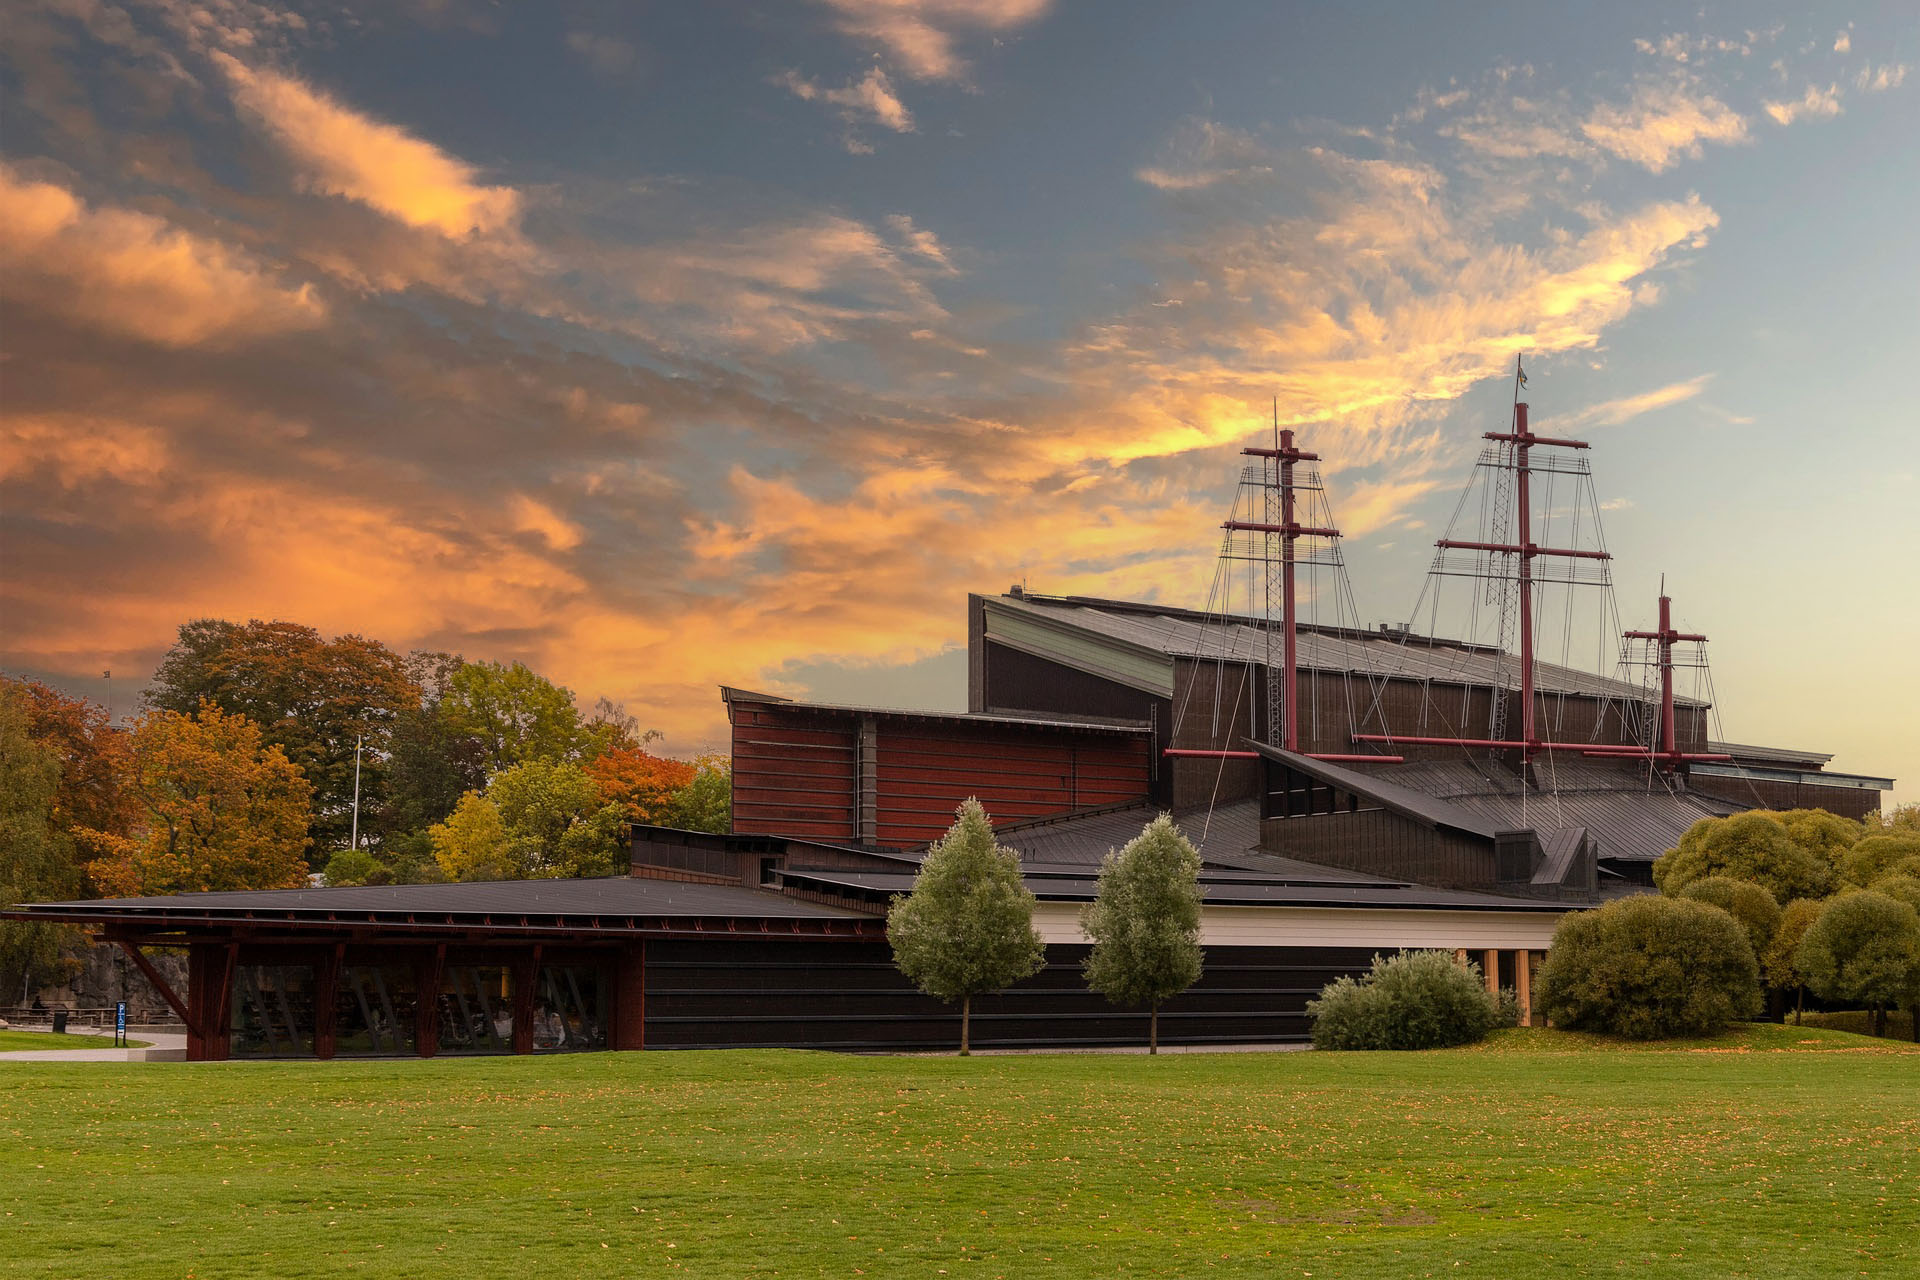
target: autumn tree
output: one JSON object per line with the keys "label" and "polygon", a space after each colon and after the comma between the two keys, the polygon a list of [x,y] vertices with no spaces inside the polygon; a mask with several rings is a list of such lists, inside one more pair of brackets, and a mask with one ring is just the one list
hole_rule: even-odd
{"label": "autumn tree", "polygon": [[[62,765],[60,749],[30,735],[29,696],[16,682],[0,682],[0,907],[20,902],[57,900],[79,896],[81,880],[74,858],[73,842],[59,815]],[[75,940],[72,931],[42,922],[0,922],[0,990],[18,991],[24,977],[44,981],[60,977]]]}
{"label": "autumn tree", "polygon": [[448,878],[457,881],[494,881],[518,878],[522,872],[510,843],[498,806],[476,791],[464,794],[447,820],[431,827],[429,834],[435,861]]}
{"label": "autumn tree", "polygon": [[420,694],[402,658],[380,642],[349,634],[326,640],[317,629],[290,622],[254,620],[244,624],[205,618],[182,625],[174,647],[164,656],[146,693],[148,706],[191,716],[206,701],[229,715],[245,716],[261,728],[263,742],[279,747],[313,787],[313,848],[322,862],[332,849],[347,842],[354,802],[356,741],[362,741],[360,788],[365,830],[386,796],[385,749],[389,732],[401,713],[419,702]]}
{"label": "autumn tree", "polygon": [[661,824],[685,830],[723,834],[731,830],[731,762],[726,755],[709,753],[698,756],[693,762],[694,775],[690,781],[670,796],[665,807]]}
{"label": "autumn tree", "polygon": [[266,742],[261,728],[244,715],[230,714],[209,703],[192,716],[152,709],[138,720],[132,735],[132,787],[143,808],[141,827],[132,838],[113,841],[106,855],[88,865],[88,872],[103,893],[157,895],[189,892],[296,887],[306,883],[311,786],[278,746]]}
{"label": "autumn tree", "polygon": [[614,747],[602,753],[586,766],[586,773],[594,782],[603,801],[620,805],[628,820],[649,825],[670,825],[667,820],[675,795],[694,781],[698,770],[689,762],[652,755],[638,745]]}
{"label": "autumn tree", "polygon": [[104,708],[84,699],[72,697],[40,682],[0,677],[0,690],[13,690],[25,711],[27,734],[32,740],[53,752],[60,768],[53,804],[53,822],[65,832],[92,831],[124,835],[138,816],[139,804],[127,786],[129,755],[127,732],[112,725]]}
{"label": "autumn tree", "polygon": [[[1873,1035],[1884,1035],[1887,1009],[1899,1003],[1912,1003],[1920,983],[1920,914],[1910,905],[1869,889],[1840,895],[1829,902],[1807,932],[1796,951],[1796,966],[1805,974],[1809,988],[1826,999],[1861,1005],[1873,1011]],[[1920,1040],[1920,1010],[1916,1010],[1915,1037]]]}
{"label": "autumn tree", "polygon": [[910,895],[894,897],[888,913],[888,935],[897,968],[922,990],[942,1001],[961,1001],[960,1054],[970,1053],[970,1009],[973,996],[998,991],[1039,970],[1044,965],[1044,944],[1032,922],[1036,899],[1022,879],[1017,852],[996,845],[990,820],[977,799],[970,798],[958,807],[956,820],[944,837],[928,850]]}
{"label": "autumn tree", "polygon": [[1160,1003],[1190,987],[1201,974],[1199,856],[1169,815],[1161,814],[1119,852],[1109,854],[1102,865],[1095,900],[1082,911],[1082,924],[1093,945],[1084,965],[1088,986],[1116,1005],[1149,1007],[1149,1053],[1157,1055],[1157,1022]]}

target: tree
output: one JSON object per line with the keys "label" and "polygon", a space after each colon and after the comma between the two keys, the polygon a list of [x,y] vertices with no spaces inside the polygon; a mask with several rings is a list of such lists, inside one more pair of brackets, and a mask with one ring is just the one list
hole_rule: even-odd
{"label": "tree", "polygon": [[244,716],[260,726],[265,743],[279,746],[314,788],[313,846],[320,860],[348,838],[354,802],[356,742],[365,742],[359,765],[364,830],[369,828],[387,793],[384,750],[390,729],[402,712],[419,704],[420,692],[401,657],[381,643],[348,633],[327,641],[315,628],[289,622],[252,620],[243,625],[213,618],[184,623],[173,648],[164,656],[146,693],[148,706],[190,716],[206,701],[230,715]]}
{"label": "tree", "polygon": [[446,875],[455,880],[491,880],[615,875],[625,865],[627,822],[618,804],[602,803],[596,785],[578,765],[535,760],[516,765],[496,776],[483,793],[468,792],[445,823],[435,825],[429,832],[436,861]]}
{"label": "tree", "polygon": [[1863,838],[1850,849],[1841,863],[1842,876],[1850,883],[1864,887],[1885,875],[1892,873],[1909,859],[1920,857],[1920,835],[1900,832],[1895,834],[1873,835]]}
{"label": "tree", "polygon": [[1044,943],[1031,922],[1037,900],[1022,880],[1017,852],[996,845],[990,820],[977,799],[970,798],[958,808],[955,824],[927,851],[911,895],[894,897],[888,913],[888,934],[896,966],[923,991],[943,1001],[961,1001],[961,1055],[970,1053],[970,1004],[975,995],[996,992],[1038,971],[1044,964]]}
{"label": "tree", "polygon": [[625,868],[627,821],[618,804],[602,802],[597,785],[578,764],[528,760],[493,777],[485,796],[498,807],[513,854],[524,875],[539,878],[607,876]]}
{"label": "tree", "polygon": [[470,791],[463,796],[445,822],[433,826],[429,833],[436,862],[448,878],[457,881],[493,881],[517,878],[522,872],[510,844],[498,806],[477,792]]}
{"label": "tree", "polygon": [[225,713],[208,702],[193,716],[162,710],[148,711],[137,723],[132,734],[133,788],[144,810],[140,829],[132,838],[107,841],[104,856],[88,865],[88,872],[104,893],[157,895],[204,891],[283,888],[305,885],[311,786],[278,746],[265,743],[260,727],[243,715]]}
{"label": "tree", "polygon": [[1873,891],[1906,903],[1920,912],[1920,877],[1904,873],[1895,873],[1882,876],[1869,886]]}
{"label": "tree", "polygon": [[[1780,919],[1762,960],[1763,975],[1767,984],[1778,989],[1794,991],[1803,998],[1807,979],[1797,964],[1797,950],[1807,931],[1825,908],[1824,901],[1813,899],[1797,899],[1782,908]],[[1804,1000],[1799,998],[1796,1002],[1796,1021]]]}
{"label": "tree", "polygon": [[[1869,889],[1840,895],[1829,902],[1804,937],[1796,953],[1796,965],[1807,977],[1807,986],[1825,999],[1861,1004],[1873,1010],[1873,1034],[1884,1034],[1886,1008],[1913,1000],[1916,986],[1920,986],[1920,915],[1912,906]],[[1920,1040],[1920,1019],[1916,1019],[1915,1036]]]}
{"label": "tree", "polygon": [[1823,858],[1798,845],[1774,818],[1756,811],[1725,818],[1702,819],[1687,830],[1677,846],[1657,860],[1653,872],[1656,885],[1672,896],[1693,881],[1717,875],[1748,881],[1767,889],[1778,902],[1825,895],[1832,881],[1832,870]]}
{"label": "tree", "polygon": [[12,690],[25,710],[27,737],[55,753],[60,773],[53,800],[52,821],[67,833],[86,830],[123,835],[131,828],[140,808],[126,784],[129,763],[127,733],[112,726],[104,709],[88,701],[68,696],[44,684],[0,677],[0,690]]}
{"label": "tree", "polygon": [[1713,1034],[1757,1011],[1760,1001],[1756,961],[1745,931],[1728,913],[1705,903],[1676,898],[1641,895],[1614,901],[1598,909],[1570,914],[1561,921],[1541,970],[1539,994],[1543,1009],[1557,1026],[1644,1039]]}
{"label": "tree", "polygon": [[413,844],[407,838],[447,819],[467,791],[483,789],[487,778],[488,747],[479,738],[461,727],[453,704],[446,699],[454,676],[465,663],[457,654],[417,650],[407,658],[408,675],[419,691],[418,701],[397,715],[387,740],[388,797],[376,825],[383,853],[392,861],[405,855],[397,846]]}
{"label": "tree", "polygon": [[586,773],[595,782],[603,801],[619,804],[630,821],[652,825],[667,825],[666,818],[672,810],[675,795],[694,781],[699,769],[689,762],[656,756],[636,745],[612,747],[598,756],[586,766]]}
{"label": "tree", "polygon": [[1149,1052],[1157,1055],[1157,1020],[1160,1003],[1190,987],[1200,976],[1203,956],[1199,944],[1201,893],[1198,881],[1200,857],[1169,815],[1161,814],[1118,853],[1109,853],[1102,866],[1095,899],[1082,913],[1082,925],[1093,944],[1084,966],[1088,986],[1117,1005],[1150,1007]]}
{"label": "tree", "polygon": [[492,774],[528,760],[577,760],[589,756],[593,739],[584,730],[572,693],[531,671],[523,663],[465,662],[451,676],[443,702],[455,731],[472,736],[480,745],[487,774]]}
{"label": "tree", "polygon": [[1863,824],[1822,809],[1795,809],[1782,811],[1756,810],[1778,823],[1794,843],[1836,872],[1844,855],[1864,834]]}
{"label": "tree", "polygon": [[388,867],[363,848],[346,848],[335,852],[326,865],[322,876],[327,887],[340,887],[387,884],[392,882]]}
{"label": "tree", "polygon": [[1867,815],[1861,822],[1867,835],[1909,833],[1920,834],[1920,802],[1909,802],[1884,813],[1877,811]]}
{"label": "tree", "polygon": [[694,777],[670,797],[663,816],[662,825],[687,830],[724,834],[731,829],[731,763],[725,755],[704,754],[694,760]]}
{"label": "tree", "polygon": [[1771,894],[1758,885],[1724,876],[1712,876],[1691,882],[1681,889],[1677,896],[1710,904],[1727,912],[1745,929],[1756,957],[1763,956],[1781,919],[1781,908]]}
{"label": "tree", "polygon": [[[60,820],[61,760],[59,749],[30,736],[29,695],[11,681],[0,684],[0,907],[20,902],[57,900],[78,896],[81,884],[71,837]],[[75,932],[41,922],[0,923],[0,990],[17,992],[23,979],[58,977]]]}

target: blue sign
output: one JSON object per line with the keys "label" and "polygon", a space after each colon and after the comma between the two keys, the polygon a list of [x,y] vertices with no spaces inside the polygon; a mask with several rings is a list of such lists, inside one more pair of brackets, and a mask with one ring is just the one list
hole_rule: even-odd
{"label": "blue sign", "polygon": [[121,1043],[125,1043],[126,1033],[127,1006],[125,1001],[119,1001],[116,1006],[116,1040]]}

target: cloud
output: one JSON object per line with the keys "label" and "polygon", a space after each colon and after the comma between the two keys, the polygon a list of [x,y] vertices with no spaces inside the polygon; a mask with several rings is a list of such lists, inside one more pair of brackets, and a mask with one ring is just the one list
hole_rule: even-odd
{"label": "cloud", "polygon": [[1765,112],[1780,125],[1790,125],[1797,119],[1804,117],[1832,118],[1841,114],[1842,109],[1837,85],[1830,85],[1824,90],[1810,84],[1801,99],[1778,101],[1768,100],[1764,105]]}
{"label": "cloud", "polygon": [[632,70],[638,59],[638,51],[631,43],[617,36],[595,33],[583,30],[568,31],[565,40],[565,47],[596,74],[608,77],[620,76]]}
{"label": "cloud", "polygon": [[1850,30],[1843,30],[1836,36],[1832,51],[1839,53],[1848,53],[1851,49],[1851,37]]}
{"label": "cloud", "polygon": [[521,195],[509,187],[481,185],[475,167],[395,126],[368,118],[295,78],[269,69],[252,67],[221,51],[210,56],[225,74],[242,111],[263,126],[281,144],[310,189],[356,201],[412,227],[430,229],[453,239],[513,233],[521,212]]}
{"label": "cloud", "polygon": [[1007,32],[1037,20],[1051,7],[1051,0],[823,0],[838,15],[838,25],[847,34],[873,41],[883,47],[910,77],[922,80],[957,80],[964,77],[968,66],[953,47],[960,32],[972,30],[993,33]]}
{"label": "cloud", "polygon": [[256,258],[229,243],[189,232],[151,214],[114,206],[91,207],[63,185],[29,179],[0,162],[0,277],[11,309],[52,311],[96,329],[171,347],[233,344],[267,334],[312,328],[326,319],[326,309],[309,284],[289,287]]}
{"label": "cloud", "polygon": [[1161,162],[1138,169],[1135,176],[1143,183],[1164,191],[1193,191],[1212,187],[1223,182],[1267,179],[1273,174],[1273,158],[1266,147],[1251,135],[1207,119],[1192,119],[1177,132],[1164,149]]}
{"label": "cloud", "polygon": [[841,118],[849,123],[870,122],[899,133],[910,133],[916,130],[911,114],[895,93],[886,74],[880,68],[872,68],[864,78],[839,89],[824,88],[790,70],[773,81],[803,100],[824,102],[838,107]]}
{"label": "cloud", "polygon": [[1904,80],[1910,68],[1905,64],[1887,64],[1876,68],[1870,65],[1864,67],[1855,77],[1855,86],[1865,92],[1882,92],[1899,86]]}
{"label": "cloud", "polygon": [[1748,138],[1746,120],[1719,99],[1688,82],[1642,83],[1626,104],[1602,103],[1581,123],[1581,134],[1606,150],[1658,174],[1684,158],[1699,158],[1704,142],[1735,143]]}
{"label": "cloud", "polygon": [[1612,426],[1621,424],[1650,412],[1690,400],[1698,396],[1713,379],[1714,374],[1704,374],[1648,391],[1601,402],[1563,418],[1551,420],[1556,428],[1569,430],[1589,426]]}

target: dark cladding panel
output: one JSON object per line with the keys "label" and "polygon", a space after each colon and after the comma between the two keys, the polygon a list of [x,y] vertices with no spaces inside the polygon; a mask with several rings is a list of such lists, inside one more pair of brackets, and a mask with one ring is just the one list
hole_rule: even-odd
{"label": "dark cladding panel", "polygon": [[732,704],[733,830],[738,833],[782,834],[820,839],[853,841],[857,836],[857,725],[851,718],[769,704],[740,701]]}

